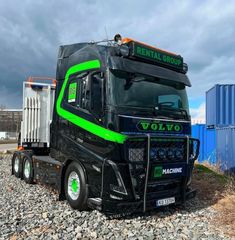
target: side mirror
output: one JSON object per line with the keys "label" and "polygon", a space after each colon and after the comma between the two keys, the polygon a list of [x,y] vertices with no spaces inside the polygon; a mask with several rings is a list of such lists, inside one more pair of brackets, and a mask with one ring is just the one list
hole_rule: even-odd
{"label": "side mirror", "polygon": [[91,96],[90,107],[90,111],[97,117],[99,117],[103,115],[104,99],[103,88],[104,90],[104,79],[101,75],[101,73],[95,73],[90,76],[90,84]]}

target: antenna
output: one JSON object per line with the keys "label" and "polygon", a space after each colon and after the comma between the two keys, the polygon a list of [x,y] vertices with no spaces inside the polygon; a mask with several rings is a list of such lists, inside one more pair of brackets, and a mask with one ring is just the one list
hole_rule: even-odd
{"label": "antenna", "polygon": [[105,24],[104,29],[105,27],[105,32],[107,44],[109,46],[113,45],[112,44],[112,40],[109,40],[108,33],[107,32],[107,28]]}
{"label": "antenna", "polygon": [[106,26],[104,27],[105,29],[106,40],[110,39],[108,37],[107,29]]}
{"label": "antenna", "polygon": [[104,27],[106,38],[104,40],[98,41],[91,41],[88,43],[93,44],[105,43],[109,46],[112,46],[114,41],[114,39],[109,39],[108,36],[107,29],[105,25]]}

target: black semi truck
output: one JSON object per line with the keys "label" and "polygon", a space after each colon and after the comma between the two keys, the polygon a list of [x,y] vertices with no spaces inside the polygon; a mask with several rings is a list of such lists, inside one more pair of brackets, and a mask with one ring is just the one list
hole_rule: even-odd
{"label": "black semi truck", "polygon": [[72,208],[81,210],[89,208],[96,209],[112,215],[141,212],[172,204],[184,204],[186,200],[195,197],[196,191],[190,188],[193,166],[199,152],[199,140],[191,138],[191,125],[186,88],[192,86],[186,75],[188,68],[180,55],[174,54],[129,38],[122,39],[120,35],[116,35],[114,41],[109,41],[105,44],[97,42],[73,44],[60,47],[57,66],[56,80],[51,83],[43,83],[36,81],[32,78],[23,84],[23,117],[18,149],[14,154],[12,160],[12,174],[30,184],[38,182],[45,184],[49,184],[59,191],[59,200],[67,200]]}

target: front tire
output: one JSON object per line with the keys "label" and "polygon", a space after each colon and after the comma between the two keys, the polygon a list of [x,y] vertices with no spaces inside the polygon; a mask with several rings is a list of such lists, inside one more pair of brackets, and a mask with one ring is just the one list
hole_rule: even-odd
{"label": "front tire", "polygon": [[65,194],[66,198],[70,205],[73,209],[83,210],[87,209],[87,201],[88,191],[86,179],[84,171],[80,164],[76,162],[72,162],[68,167],[65,174],[65,180],[64,184],[65,188]]}
{"label": "front tire", "polygon": [[31,184],[33,183],[33,168],[32,159],[28,156],[26,154],[23,160],[23,178],[26,183]]}

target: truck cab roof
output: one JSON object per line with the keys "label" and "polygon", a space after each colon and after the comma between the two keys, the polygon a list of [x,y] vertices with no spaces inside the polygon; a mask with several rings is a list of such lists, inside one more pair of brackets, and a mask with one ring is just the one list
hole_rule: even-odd
{"label": "truck cab roof", "polygon": [[[104,70],[108,68],[121,70],[129,72],[146,74],[155,77],[165,79],[191,87],[190,81],[185,73],[183,69],[177,68],[169,64],[165,64],[160,62],[151,61],[145,57],[137,57],[132,54],[123,56],[120,50],[122,47],[122,45],[113,45],[111,46],[85,42],[87,43],[79,43],[68,45],[64,45],[59,48],[57,72],[57,81],[63,80],[67,71],[70,67],[83,62],[91,60],[98,59],[101,63],[101,70]],[[156,56],[160,58],[161,56],[157,55],[153,55],[155,52],[150,52],[155,58],[157,60]],[[181,61],[178,59],[183,58],[180,56],[174,55],[178,58],[177,61]],[[124,44],[125,48],[128,45]],[[169,58],[167,56],[165,59]]]}

